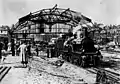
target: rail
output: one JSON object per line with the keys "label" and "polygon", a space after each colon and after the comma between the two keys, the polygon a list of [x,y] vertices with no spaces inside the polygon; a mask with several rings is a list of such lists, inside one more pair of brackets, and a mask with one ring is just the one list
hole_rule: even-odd
{"label": "rail", "polygon": [[[90,69],[85,69],[88,71],[92,73],[96,74],[96,80],[99,80],[100,83],[101,82],[102,83],[106,81],[107,84],[109,81],[109,84],[120,84],[120,74],[107,70],[106,70],[103,68],[98,69],[100,68],[92,68]],[[103,81],[103,79],[104,79],[104,80]],[[98,82],[98,81],[97,81],[97,82]]]}
{"label": "rail", "polygon": [[[102,69],[96,68],[91,68],[91,71],[89,68],[89,71],[97,75],[97,76],[101,76],[101,79],[100,80],[103,81],[102,79],[103,79],[108,82],[110,83],[108,84],[120,84],[120,74],[107,70],[106,71],[103,67]],[[77,52],[71,51],[70,54],[73,54],[75,56],[81,57],[80,56],[82,52]],[[69,53],[67,50],[62,50],[58,52]],[[102,76],[105,75],[106,75],[106,77]],[[93,52],[92,54],[94,54]],[[87,68],[86,70],[88,70]],[[97,77],[96,78],[97,80]]]}
{"label": "rail", "polygon": [[0,67],[0,83],[2,80],[9,71],[11,68],[12,67],[2,67],[4,66]]}
{"label": "rail", "polygon": [[[101,75],[105,81],[107,81],[106,83],[108,83],[109,82],[109,84],[120,84],[120,74],[108,70],[105,70],[104,68],[100,69],[99,68],[92,68],[91,72],[97,75],[99,74],[99,77]],[[81,52],[71,52],[71,54],[73,54],[73,55],[79,55],[80,56],[81,55]],[[69,51],[61,51],[61,52],[65,52],[65,53]],[[103,76],[105,74],[106,75],[106,77]],[[92,53],[93,55],[94,53]],[[103,73],[105,73],[103,74]],[[89,71],[90,71],[90,70]],[[100,72],[99,71],[100,71]],[[99,72],[99,73],[98,72]],[[102,79],[101,80],[102,80]]]}

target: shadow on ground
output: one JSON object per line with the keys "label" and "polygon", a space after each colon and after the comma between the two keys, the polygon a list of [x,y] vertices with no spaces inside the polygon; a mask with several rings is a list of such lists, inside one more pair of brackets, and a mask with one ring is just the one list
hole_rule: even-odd
{"label": "shadow on ground", "polygon": [[20,63],[20,62],[8,63],[4,63],[4,62],[1,64],[0,65],[11,64],[13,64]]}
{"label": "shadow on ground", "polygon": [[28,68],[26,66],[20,65],[16,65],[18,66],[14,66],[14,68]]}

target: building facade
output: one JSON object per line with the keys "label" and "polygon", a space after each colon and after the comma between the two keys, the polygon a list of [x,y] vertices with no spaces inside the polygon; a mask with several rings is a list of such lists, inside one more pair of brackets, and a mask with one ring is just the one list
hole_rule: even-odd
{"label": "building facade", "polygon": [[1,41],[6,42],[7,41],[8,43],[8,34],[7,27],[5,26],[1,26],[0,29],[0,40],[3,40]]}

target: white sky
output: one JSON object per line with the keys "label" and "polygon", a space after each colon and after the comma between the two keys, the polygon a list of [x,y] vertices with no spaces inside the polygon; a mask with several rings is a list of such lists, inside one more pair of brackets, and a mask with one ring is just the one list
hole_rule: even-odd
{"label": "white sky", "polygon": [[31,13],[29,12],[34,12],[40,10],[44,8],[50,8],[54,7],[55,4],[58,4],[58,7],[68,9],[66,8],[70,8],[72,10],[80,12],[86,16],[90,17],[93,21],[100,23],[109,24],[119,24],[120,22],[120,9],[119,11],[120,5],[120,0],[0,0],[0,25],[5,24],[12,25],[10,24],[15,24],[18,20],[20,17],[25,16],[25,15]]}

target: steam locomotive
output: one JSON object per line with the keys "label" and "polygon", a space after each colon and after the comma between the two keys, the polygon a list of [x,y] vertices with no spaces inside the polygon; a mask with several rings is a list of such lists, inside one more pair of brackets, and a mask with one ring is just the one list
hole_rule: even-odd
{"label": "steam locomotive", "polygon": [[[52,56],[55,55],[56,52],[57,57],[61,55],[59,54],[61,54],[63,60],[65,60],[72,63],[73,64],[79,65],[79,66],[83,67],[94,66],[95,67],[100,66],[100,63],[103,57],[102,56],[99,49],[97,49],[97,48],[93,51],[88,52],[82,48],[83,44],[81,43],[82,41],[82,39],[79,39],[75,40],[70,44],[66,46],[65,45],[63,49],[59,49],[59,48],[60,47],[55,48],[54,45],[51,52]],[[64,44],[62,43],[58,42],[60,43],[54,43],[56,44],[59,46],[59,44],[60,44]],[[60,45],[61,46],[63,45]]]}
{"label": "steam locomotive", "polygon": [[[66,46],[62,52],[63,52],[62,58],[67,61],[80,66],[83,67],[93,66],[96,67],[100,66],[100,63],[103,57],[102,56],[100,52],[99,48],[95,48],[95,50],[93,51],[89,51],[91,52],[86,51],[82,48],[83,44],[82,43],[81,44],[82,40],[78,39],[76,40],[71,44],[67,46]],[[88,33],[87,30],[86,33]]]}
{"label": "steam locomotive", "polygon": [[91,66],[95,67],[100,66],[100,63],[103,57],[102,56],[99,50],[100,49],[96,49],[96,51],[94,52],[86,52],[83,50],[82,50],[80,46],[82,45],[80,44],[74,44],[73,47],[74,47],[77,49],[72,51],[72,46],[67,46],[62,52],[63,52],[62,58],[67,61],[72,63],[73,64],[79,65],[79,66],[83,67],[87,67]]}

